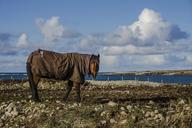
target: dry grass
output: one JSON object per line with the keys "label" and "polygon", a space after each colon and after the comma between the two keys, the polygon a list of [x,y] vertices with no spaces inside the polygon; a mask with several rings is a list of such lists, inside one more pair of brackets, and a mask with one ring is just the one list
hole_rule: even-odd
{"label": "dry grass", "polygon": [[121,128],[131,127],[192,127],[192,100],[191,96],[192,92],[192,86],[172,85],[148,86],[147,84],[131,85],[130,82],[124,82],[124,85],[108,84],[108,81],[103,85],[93,82],[88,84],[88,86],[81,88],[82,102],[81,104],[75,103],[75,91],[73,90],[67,103],[63,102],[62,99],[65,93],[65,82],[57,81],[44,81],[39,84],[39,93],[42,101],[38,103],[31,101],[30,98],[31,93],[27,82],[0,82],[0,127],[10,127],[49,128],[56,127],[60,128],[71,127],[81,128],[88,127],[86,128],[103,127],[123,127]]}

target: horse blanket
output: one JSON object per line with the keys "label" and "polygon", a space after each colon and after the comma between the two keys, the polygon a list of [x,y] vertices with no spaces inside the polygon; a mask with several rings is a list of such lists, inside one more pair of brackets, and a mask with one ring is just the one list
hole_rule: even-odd
{"label": "horse blanket", "polygon": [[38,50],[35,51],[31,53],[27,61],[27,63],[31,64],[31,70],[33,70],[34,69],[36,73],[43,77],[48,78],[52,78],[64,80],[70,80],[74,82],[80,83],[84,83],[85,78],[84,78],[86,74],[90,74],[89,66],[91,57],[93,55],[88,54],[72,53],[58,53],[50,51],[38,49]]}

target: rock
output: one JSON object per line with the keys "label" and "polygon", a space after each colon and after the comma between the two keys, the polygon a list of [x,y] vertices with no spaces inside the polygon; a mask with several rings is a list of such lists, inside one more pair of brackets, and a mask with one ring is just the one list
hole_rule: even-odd
{"label": "rock", "polygon": [[29,94],[28,99],[31,99],[33,97],[30,95]]}
{"label": "rock", "polygon": [[145,114],[145,117],[149,117],[151,115],[150,112],[147,111]]}
{"label": "rock", "polygon": [[114,120],[116,119],[111,118],[113,119],[110,119],[110,123],[113,124],[114,123],[118,123]]}
{"label": "rock", "polygon": [[162,114],[158,114],[158,117],[160,121],[164,120],[164,118]]}
{"label": "rock", "polygon": [[156,120],[160,118],[158,117],[160,116],[156,115],[154,116],[154,120]]}
{"label": "rock", "polygon": [[56,104],[57,102],[58,104],[62,102],[58,100],[56,100]]}
{"label": "rock", "polygon": [[17,110],[16,109],[12,111],[11,114],[11,115],[15,117],[16,116],[19,114]]}
{"label": "rock", "polygon": [[189,111],[190,109],[189,105],[188,107],[185,108],[185,110]]}
{"label": "rock", "polygon": [[46,105],[45,104],[41,104],[40,107],[41,108],[46,108]]}
{"label": "rock", "polygon": [[122,115],[126,115],[128,114],[124,111],[121,111],[120,114]]}
{"label": "rock", "polygon": [[156,115],[157,114],[160,112],[157,110],[154,111]]}
{"label": "rock", "polygon": [[25,100],[21,100],[21,104],[22,103],[28,102]]}
{"label": "rock", "polygon": [[103,116],[108,112],[104,111],[102,112],[101,112],[100,116]]}
{"label": "rock", "polygon": [[125,91],[125,93],[130,94],[130,91],[126,90],[128,91]]}
{"label": "rock", "polygon": [[146,105],[145,108],[151,108],[151,106]]}
{"label": "rock", "polygon": [[11,117],[13,115],[11,113],[7,111],[6,113],[5,111],[5,116],[7,117]]}
{"label": "rock", "polygon": [[185,102],[182,98],[178,103],[180,105],[186,104],[185,103]]}
{"label": "rock", "polygon": [[106,123],[106,120],[102,120],[99,122],[103,125],[107,124]]}
{"label": "rock", "polygon": [[154,103],[155,102],[151,100],[150,99],[149,104],[153,105]]}
{"label": "rock", "polygon": [[126,107],[129,112],[132,111],[132,106],[131,105],[127,105],[127,107]]}
{"label": "rock", "polygon": [[154,117],[155,115],[155,113],[154,112],[150,112],[151,117]]}
{"label": "rock", "polygon": [[159,120],[155,120],[156,123],[159,123],[161,121]]}
{"label": "rock", "polygon": [[125,108],[124,107],[120,107],[120,110],[125,111]]}
{"label": "rock", "polygon": [[10,103],[5,110],[8,112],[11,112],[15,106],[15,104],[14,103]]}
{"label": "rock", "polygon": [[6,115],[5,114],[1,116],[1,119],[2,121],[6,120]]}
{"label": "rock", "polygon": [[26,82],[22,85],[25,87],[29,87],[29,82]]}
{"label": "rock", "polygon": [[131,118],[135,121],[136,120],[136,116],[132,115]]}
{"label": "rock", "polygon": [[120,125],[121,123],[122,125],[127,123],[127,119],[123,119],[125,120],[120,121]]}
{"label": "rock", "polygon": [[154,119],[150,117],[146,119],[148,120],[146,121],[152,121]]}
{"label": "rock", "polygon": [[74,103],[73,106],[76,107],[79,105],[76,103]]}
{"label": "rock", "polygon": [[112,101],[109,101],[108,104],[108,106],[113,107],[117,106],[118,104]]}

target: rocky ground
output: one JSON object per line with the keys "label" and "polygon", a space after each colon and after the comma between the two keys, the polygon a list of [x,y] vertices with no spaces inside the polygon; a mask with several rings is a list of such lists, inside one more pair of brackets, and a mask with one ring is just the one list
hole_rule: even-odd
{"label": "rocky ground", "polygon": [[62,99],[65,93],[65,86],[66,82],[58,81],[52,81],[42,80],[39,85],[39,94],[41,98],[41,102],[35,102],[31,100],[31,91],[30,93],[28,82],[17,82],[19,81],[11,82],[10,81],[4,82],[0,82],[0,127],[11,128],[9,127],[34,128],[47,128],[58,127],[62,128],[69,127],[79,128],[110,127],[119,127],[123,128],[142,127],[192,127],[192,85],[177,85],[145,82],[131,81],[87,81],[87,86],[82,86],[81,91],[82,103],[75,103],[75,93],[74,89],[70,95],[67,104]]}

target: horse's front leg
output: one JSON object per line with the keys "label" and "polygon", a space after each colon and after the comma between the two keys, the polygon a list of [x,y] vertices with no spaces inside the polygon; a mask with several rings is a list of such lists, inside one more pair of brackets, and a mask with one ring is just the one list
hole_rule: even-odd
{"label": "horse's front leg", "polygon": [[76,89],[77,97],[76,95],[76,100],[77,102],[81,102],[80,91],[80,83],[77,83],[75,82],[73,83]]}
{"label": "horse's front leg", "polygon": [[67,101],[67,99],[71,91],[73,86],[73,82],[72,81],[68,81],[68,83],[66,89],[67,91],[64,97],[64,101]]}
{"label": "horse's front leg", "polygon": [[40,78],[40,77],[34,75],[32,81],[31,80],[30,85],[32,92],[32,99],[35,101],[40,101],[38,94],[38,92],[37,88]]}

